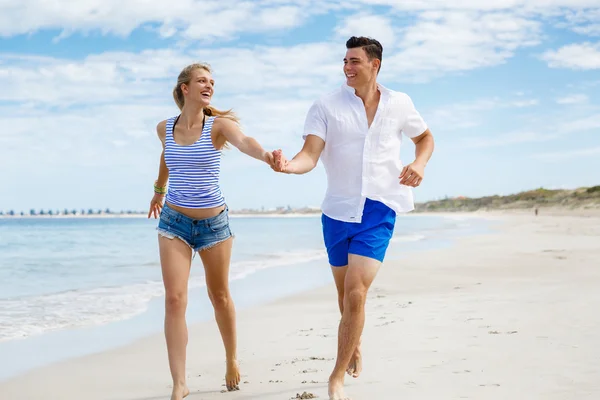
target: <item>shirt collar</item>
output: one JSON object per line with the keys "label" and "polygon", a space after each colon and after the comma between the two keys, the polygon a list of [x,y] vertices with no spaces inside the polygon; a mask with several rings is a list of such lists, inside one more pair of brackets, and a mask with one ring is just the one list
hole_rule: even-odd
{"label": "shirt collar", "polygon": [[[376,84],[378,88],[381,93],[380,105],[382,104],[386,104],[389,98],[390,90],[385,87],[379,83]],[[355,91],[356,90],[345,83],[342,84],[342,89],[346,91],[348,93],[354,96],[356,96]]]}

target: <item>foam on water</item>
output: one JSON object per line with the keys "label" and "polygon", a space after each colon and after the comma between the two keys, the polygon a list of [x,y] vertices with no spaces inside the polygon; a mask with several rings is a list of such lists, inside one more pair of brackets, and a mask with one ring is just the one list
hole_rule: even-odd
{"label": "foam on water", "polygon": [[[165,295],[162,281],[147,281],[147,282],[111,287],[105,287],[83,290],[73,290],[43,295],[0,299],[0,342],[17,339],[22,339],[58,330],[96,326],[131,318],[146,311],[150,300]],[[313,261],[326,260],[326,251],[312,249],[301,251],[294,251],[266,254],[262,255],[258,260],[236,262],[231,265],[231,280],[240,280],[260,270],[283,267]],[[425,235],[411,234],[409,235],[399,235],[392,238],[392,242],[411,242],[425,239]],[[189,283],[189,289],[205,287],[205,277],[201,276],[191,276]]]}
{"label": "foam on water", "polygon": [[[6,299],[0,299],[0,341],[20,339],[64,329],[79,328],[105,324],[134,317],[146,311],[149,303],[152,299],[164,295],[164,287],[161,281],[148,281],[148,282],[112,287],[97,288],[86,290],[74,290],[37,296]],[[260,260],[231,263],[231,280],[242,279],[251,274],[267,268],[280,267],[318,260],[325,259],[325,251],[308,250],[304,251],[286,252],[269,254]],[[205,286],[204,276],[190,277],[189,288],[196,288]]]}

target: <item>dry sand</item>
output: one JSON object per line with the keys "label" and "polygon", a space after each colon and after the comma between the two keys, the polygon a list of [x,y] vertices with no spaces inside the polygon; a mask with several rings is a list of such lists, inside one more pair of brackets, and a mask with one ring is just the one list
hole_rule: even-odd
{"label": "dry sand", "polygon": [[[364,371],[358,379],[347,377],[347,394],[354,400],[432,399],[522,400],[600,400],[600,218],[596,217],[511,215],[503,217],[497,231],[491,234],[461,239],[453,248],[409,255],[403,261],[384,265],[371,291],[367,305],[367,320],[363,337]],[[337,325],[339,320],[334,287],[326,287],[242,312],[239,316],[239,356],[243,373],[241,391],[223,394],[224,354],[215,322],[204,323],[191,327],[188,354],[189,399],[244,399],[283,400],[295,398],[305,392],[326,400],[327,389],[326,380],[334,363]],[[170,380],[163,337],[158,335],[116,350],[72,360],[34,371],[0,384],[0,399],[89,400],[168,400]]]}

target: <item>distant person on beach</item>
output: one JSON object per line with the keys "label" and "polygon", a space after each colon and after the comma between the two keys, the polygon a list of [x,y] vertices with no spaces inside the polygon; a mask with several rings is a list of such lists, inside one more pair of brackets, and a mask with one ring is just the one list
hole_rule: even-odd
{"label": "distant person on beach", "polygon": [[160,261],[166,296],[165,309],[165,332],[169,364],[173,381],[172,400],[179,400],[190,394],[186,382],[186,349],[188,341],[186,318],[188,283],[193,255],[198,252],[204,266],[207,289],[225,348],[226,358],[226,386],[229,391],[239,389],[240,375],[237,357],[236,319],[234,304],[230,295],[228,280],[233,237],[229,224],[228,209],[219,184],[221,157],[221,152],[228,142],[244,153],[273,167],[273,155],[263,149],[256,140],[243,134],[240,129],[236,117],[229,111],[220,111],[209,105],[215,89],[210,67],[205,64],[193,64],[184,68],[179,75],[173,94],[174,100],[181,111],[179,115],[160,122],[157,127],[157,133],[163,147],[160,162],[158,177],[154,185],[154,196],[151,202],[148,217],[160,218],[158,224]]}
{"label": "distant person on beach", "polygon": [[[342,314],[339,330],[337,361],[329,379],[329,397],[333,400],[347,399],[343,389],[345,373],[357,378],[362,370],[360,343],[365,320],[365,304],[368,291],[383,261],[394,230],[397,214],[414,210],[412,187],[418,187],[423,180],[425,167],[433,153],[434,145],[433,136],[408,95],[388,89],[376,82],[381,65],[383,48],[377,40],[364,37],[351,37],[347,42],[343,69],[346,79],[342,87],[321,97],[310,108],[305,122],[303,149],[289,162],[278,149],[274,153],[276,171],[292,174],[304,174],[314,169],[320,158],[325,168],[328,182],[327,192],[322,205],[322,226],[325,245],[337,288],[339,308]],[[403,167],[400,158],[402,132],[416,144],[415,161]]]}

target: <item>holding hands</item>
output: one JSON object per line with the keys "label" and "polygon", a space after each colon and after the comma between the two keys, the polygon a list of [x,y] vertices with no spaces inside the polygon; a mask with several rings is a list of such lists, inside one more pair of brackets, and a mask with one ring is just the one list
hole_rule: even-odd
{"label": "holding hands", "polygon": [[292,172],[288,170],[289,165],[289,161],[287,159],[283,154],[282,150],[280,149],[279,149],[272,152],[273,158],[273,162],[272,169],[277,172],[285,173],[289,173]]}

